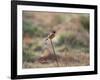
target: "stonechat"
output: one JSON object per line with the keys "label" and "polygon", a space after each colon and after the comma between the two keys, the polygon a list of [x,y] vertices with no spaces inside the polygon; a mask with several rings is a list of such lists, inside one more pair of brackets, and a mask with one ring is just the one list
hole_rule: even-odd
{"label": "stonechat", "polygon": [[46,39],[46,40],[51,39],[53,39],[55,36],[56,31],[52,30],[54,31],[51,31]]}

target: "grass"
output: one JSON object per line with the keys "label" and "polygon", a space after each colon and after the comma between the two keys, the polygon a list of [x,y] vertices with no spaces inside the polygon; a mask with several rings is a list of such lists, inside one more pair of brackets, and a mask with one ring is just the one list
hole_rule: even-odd
{"label": "grass", "polygon": [[88,17],[84,15],[81,15],[80,20],[81,24],[82,24],[84,29],[86,29],[89,33],[89,28],[90,24],[89,19],[89,14]]}
{"label": "grass", "polygon": [[[58,59],[59,67],[66,67],[64,66],[68,67],[71,66],[69,67],[74,66],[88,66],[89,64],[89,54],[81,53],[76,53],[72,52],[68,53],[69,52],[65,53],[61,53],[63,54],[59,56],[60,55],[56,55],[58,56]],[[37,60],[33,63],[34,62],[24,62],[23,67],[24,68],[45,68],[52,67],[50,68],[55,67],[56,67],[56,62],[55,61],[51,59],[51,61],[48,60],[48,63],[43,64],[41,63]],[[73,55],[74,55],[74,56],[73,57]]]}
{"label": "grass", "polygon": [[[47,56],[47,63],[44,64],[40,63],[38,59],[42,56],[40,55],[44,55],[43,50],[44,44],[42,44],[44,39],[46,38],[49,32],[49,31],[56,30],[56,37],[55,35],[56,42],[54,39],[53,41],[56,53],[59,61],[60,67],[77,66],[85,66],[89,65],[89,14],[83,14],[65,13],[55,13],[41,12],[41,13],[29,11],[30,12],[25,11],[27,12],[24,11],[23,16],[23,39],[26,39],[26,42],[27,44],[24,43],[25,40],[23,40],[23,68],[37,68],[52,67],[56,67],[56,65],[55,60],[51,59],[48,59],[51,57]],[[26,49],[24,45],[28,46],[26,47]],[[51,54],[53,54],[52,52],[51,50]],[[50,47],[50,46],[51,45],[47,46]],[[48,19],[45,18],[47,17]],[[48,51],[47,54],[49,53]],[[52,57],[54,57],[53,55]]]}
{"label": "grass", "polygon": [[44,35],[43,31],[40,27],[39,25],[32,24],[31,22],[23,21],[23,25],[24,23],[23,28],[23,32],[24,34],[27,33],[32,37],[42,37]]}

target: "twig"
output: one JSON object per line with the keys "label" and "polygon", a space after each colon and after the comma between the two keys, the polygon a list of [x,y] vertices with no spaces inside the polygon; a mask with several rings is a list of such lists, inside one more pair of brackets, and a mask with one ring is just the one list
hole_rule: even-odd
{"label": "twig", "polygon": [[50,42],[52,46],[53,51],[55,58],[55,62],[56,60],[57,67],[59,67],[58,59],[57,58],[54,48],[53,44],[51,39],[50,38]]}

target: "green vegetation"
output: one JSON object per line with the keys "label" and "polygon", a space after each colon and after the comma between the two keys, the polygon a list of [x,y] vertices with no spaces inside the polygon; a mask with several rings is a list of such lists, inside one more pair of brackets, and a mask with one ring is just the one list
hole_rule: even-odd
{"label": "green vegetation", "polygon": [[23,32],[24,34],[27,33],[32,37],[40,37],[44,35],[43,30],[39,28],[40,26],[33,24],[29,22],[24,21],[23,24]]}
{"label": "green vegetation", "polygon": [[90,24],[89,19],[89,14],[88,16],[82,15],[80,17],[80,21],[83,26],[83,28],[87,30],[89,33],[89,28]]}
{"label": "green vegetation", "polygon": [[[73,49],[79,49],[83,51],[89,52],[89,44],[85,44],[85,42],[81,39],[76,39],[79,37],[77,36],[78,34],[73,33],[75,32],[68,31],[70,32],[67,32],[63,34],[59,37],[57,45],[60,46],[64,45],[64,44],[68,46]],[[86,50],[85,51],[85,49],[86,49]]]}
{"label": "green vegetation", "polygon": [[29,50],[24,50],[23,53],[23,62],[34,62],[35,56],[33,52],[32,54],[32,51],[28,49]]}
{"label": "green vegetation", "polygon": [[[49,63],[42,64],[38,62],[38,58],[39,58],[45,54],[42,52],[46,52],[45,53],[47,56],[50,52],[44,51],[43,51],[45,45],[44,43],[44,39],[46,39],[49,32],[53,30],[57,31],[56,32],[56,34],[53,40],[54,45],[56,53],[59,59],[61,66],[65,66],[88,65],[89,63],[89,30],[90,26],[89,19],[89,14],[85,13],[84,14],[70,13],[56,13],[40,12],[24,11],[23,16],[23,64],[24,62],[23,66],[24,68],[31,67],[33,68],[40,67],[38,68],[42,67],[55,66],[55,61],[51,60],[52,63],[49,62]],[[51,47],[50,45],[47,47]],[[53,54],[52,51],[51,52],[51,54]],[[51,50],[53,49],[49,49]],[[63,58],[65,59],[62,59]]]}

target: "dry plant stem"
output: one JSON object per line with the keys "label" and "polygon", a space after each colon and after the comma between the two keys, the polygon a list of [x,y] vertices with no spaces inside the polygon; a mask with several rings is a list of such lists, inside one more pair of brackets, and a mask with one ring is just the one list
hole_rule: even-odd
{"label": "dry plant stem", "polygon": [[51,38],[50,41],[53,51],[55,58],[55,62],[56,60],[57,67],[59,67],[58,59],[57,58],[54,48]]}

